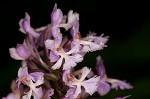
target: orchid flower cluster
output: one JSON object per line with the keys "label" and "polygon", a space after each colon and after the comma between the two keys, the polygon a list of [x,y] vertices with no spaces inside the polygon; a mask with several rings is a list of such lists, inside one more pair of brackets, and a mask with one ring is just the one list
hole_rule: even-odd
{"label": "orchid flower cluster", "polygon": [[[126,89],[130,89],[133,87],[129,83],[120,80],[107,77],[104,65],[101,56],[96,57],[96,67],[97,73],[93,72],[90,68],[86,67],[80,68],[82,69],[76,70],[75,68],[79,62],[83,61],[83,59],[86,53],[101,50],[107,45],[105,45],[108,40],[108,36],[103,35],[98,36],[94,33],[90,33],[85,37],[81,37],[79,30],[79,14],[74,12],[71,9],[67,15],[63,15],[62,11],[59,8],[58,9],[56,3],[51,14],[51,24],[35,29],[31,27],[30,21],[30,17],[26,12],[25,18],[21,19],[19,23],[20,31],[25,34],[25,38],[22,44],[18,44],[15,48],[9,48],[10,55],[13,59],[17,60],[21,60],[21,66],[18,71],[18,77],[12,83],[11,87],[12,93],[10,93],[5,97],[1,98],[4,99],[51,99],[86,99],[92,95],[96,92],[101,96],[105,95],[112,89],[119,89],[123,90]],[[71,35],[70,39],[65,36],[61,33],[61,28],[66,29],[64,30],[69,31],[67,35]],[[124,98],[118,98],[121,99],[126,99]]]}

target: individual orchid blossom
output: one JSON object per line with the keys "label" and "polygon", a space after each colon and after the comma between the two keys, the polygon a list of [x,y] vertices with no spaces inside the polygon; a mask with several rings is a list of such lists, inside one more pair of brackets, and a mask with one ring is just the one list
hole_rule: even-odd
{"label": "individual orchid blossom", "polygon": [[77,98],[78,96],[81,92],[81,85],[85,90],[85,92],[89,93],[91,95],[97,91],[97,85],[100,78],[98,77],[100,76],[95,76],[87,80],[85,80],[86,77],[90,72],[92,70],[86,67],[85,67],[81,70],[81,74],[82,73],[80,78],[78,79],[77,80],[74,76],[71,81],[69,81],[67,85],[71,88],[75,88],[75,92],[74,93],[73,98]]}
{"label": "individual orchid blossom", "polygon": [[98,85],[98,90],[97,90],[100,95],[103,96],[107,94],[110,90],[112,88],[118,89],[119,88],[123,90],[126,89],[130,89],[133,87],[128,83],[127,83],[124,81],[119,80],[117,79],[109,78],[107,77],[105,68],[103,62],[102,58],[99,56],[97,58],[97,65],[96,69],[97,67],[97,72],[98,74],[101,78]]}
{"label": "individual orchid blossom", "polygon": [[97,50],[101,50],[105,47],[107,46],[105,44],[108,40],[108,36],[104,37],[103,38],[103,34],[99,36],[95,36],[97,35],[94,33],[90,33],[86,36],[88,37],[81,38],[80,35],[79,30],[78,26],[79,28],[79,23],[75,21],[76,25],[75,23],[74,25],[71,29],[71,34],[73,38],[72,46],[76,45],[77,46],[78,44],[79,48],[78,46],[79,49],[77,49],[81,51],[79,52],[85,52],[83,53],[97,51]]}
{"label": "individual orchid blossom", "polygon": [[28,86],[30,89],[29,91],[25,93],[25,95],[21,98],[24,99],[30,99],[33,94],[34,98],[35,99],[40,99],[41,98],[43,94],[42,89],[41,87],[37,88],[37,86],[42,85],[44,82],[44,77],[43,79],[44,74],[40,72],[36,72],[28,74],[28,68],[26,67],[21,67],[18,72],[18,78],[17,83],[18,81],[18,88],[21,83]]}
{"label": "individual orchid blossom", "polygon": [[82,50],[81,51],[85,52],[89,52],[90,51],[91,52],[99,50],[101,50],[105,47],[106,47],[105,43],[106,43],[108,39],[107,35],[106,37],[103,37],[103,33],[102,35],[98,36],[91,35],[84,38],[80,40],[79,44],[83,46]]}
{"label": "individual orchid blossom", "polygon": [[19,23],[20,27],[20,29],[19,30],[23,33],[27,34],[28,33],[35,38],[37,38],[41,35],[39,34],[31,27],[30,22],[30,15],[29,17],[28,13],[26,13],[25,18],[21,19]]}
{"label": "individual orchid blossom", "polygon": [[59,27],[62,27],[66,29],[67,30],[71,28],[72,26],[76,24],[76,21],[79,21],[79,14],[77,13],[73,13],[73,10],[70,10],[68,14],[68,22],[64,24],[63,23],[59,25],[61,26]]}
{"label": "individual orchid blossom", "polygon": [[[52,50],[55,54],[56,57],[56,54],[59,58],[57,61],[52,67],[53,70],[58,69],[61,67],[63,60],[64,58],[65,61],[63,65],[63,70],[66,69],[68,69],[72,67],[76,66],[77,63],[82,61],[83,60],[83,56],[79,54],[75,54],[73,53],[75,53],[77,48],[77,46],[74,46],[70,51],[66,52],[63,50],[63,48],[58,49],[58,50],[53,47],[55,46],[54,43],[55,43],[54,40],[46,40],[45,45],[47,48]],[[73,54],[74,54],[75,55],[71,55]]]}
{"label": "individual orchid blossom", "polygon": [[[83,57],[88,53],[86,52],[91,52],[101,50],[105,47],[108,40],[108,36],[101,35],[97,37],[96,33],[89,33],[86,37],[82,37],[79,28],[80,24],[79,23],[79,14],[74,12],[73,10],[69,10],[68,15],[63,15],[62,10],[58,8],[56,3],[50,15],[51,23],[45,26],[40,27],[35,29],[31,27],[30,21],[30,17],[26,12],[25,18],[21,19],[19,23],[20,31],[25,34],[25,38],[23,43],[16,46],[16,48],[9,48],[10,57],[16,60],[21,60],[21,66],[18,71],[18,77],[11,86],[12,92],[1,99],[61,99],[97,99],[91,96],[96,92],[98,92],[100,96],[104,96],[112,89],[130,89],[133,87],[124,81],[107,77],[105,67],[104,69],[103,61],[101,57],[97,57],[97,63],[96,68],[98,76],[95,75],[95,71],[92,71],[91,68],[86,67],[76,70],[78,67],[78,63],[83,61]],[[119,97],[115,99],[124,99],[128,97],[128,96],[124,97]],[[67,32],[72,38],[64,36]],[[61,30],[65,28],[65,32]]]}
{"label": "individual orchid blossom", "polygon": [[20,60],[25,60],[29,58],[30,56],[30,52],[26,44],[26,42],[22,43],[24,44],[18,44],[16,48],[11,48],[9,49],[10,55],[13,59]]}

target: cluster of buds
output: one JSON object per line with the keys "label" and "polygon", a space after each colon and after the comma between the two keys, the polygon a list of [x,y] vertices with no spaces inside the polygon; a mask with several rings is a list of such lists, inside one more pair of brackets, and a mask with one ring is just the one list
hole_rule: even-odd
{"label": "cluster of buds", "polygon": [[[51,24],[35,29],[31,27],[30,21],[30,17],[26,12],[25,18],[21,19],[19,23],[20,31],[25,34],[25,38],[22,44],[18,44],[15,48],[9,48],[10,55],[13,59],[17,60],[21,60],[21,66],[18,71],[18,77],[13,82],[11,86],[12,92],[1,99],[32,99],[30,98],[39,99],[83,99],[91,97],[96,91],[101,97],[105,95],[112,89],[130,89],[133,87],[128,83],[117,79],[109,78],[106,74],[105,68],[104,67],[102,58],[100,56],[96,57],[97,61],[96,67],[97,73],[92,71],[91,68],[86,67],[80,68],[82,69],[77,70],[73,67],[76,67],[78,63],[82,61],[86,53],[101,50],[107,45],[105,45],[108,40],[108,36],[103,35],[98,36],[94,33],[90,33],[85,37],[81,37],[79,30],[79,13],[74,13],[71,9],[67,15],[63,15],[62,10],[58,9],[56,3],[51,14]],[[65,31],[69,31],[67,35],[71,35],[71,38],[68,38],[62,34],[61,28],[65,29]],[[125,99],[124,97],[120,99]]]}

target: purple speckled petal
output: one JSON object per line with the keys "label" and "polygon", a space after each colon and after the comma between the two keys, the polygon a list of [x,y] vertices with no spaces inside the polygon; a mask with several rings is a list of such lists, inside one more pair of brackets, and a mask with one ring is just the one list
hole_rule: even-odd
{"label": "purple speckled petal", "polygon": [[52,62],[56,62],[60,57],[57,55],[52,51],[50,51],[50,61]]}
{"label": "purple speckled petal", "polygon": [[30,52],[28,48],[24,45],[22,44],[18,44],[16,48],[16,50],[19,56],[23,58],[24,59],[25,59],[29,58],[30,54]]}
{"label": "purple speckled petal", "polygon": [[79,23],[77,19],[76,19],[74,23],[73,27],[72,27],[70,32],[73,38],[76,38],[79,32]]}
{"label": "purple speckled petal", "polygon": [[61,45],[62,39],[62,33],[61,35],[60,30],[58,26],[61,22],[63,17],[63,15],[60,9],[57,9],[57,6],[56,3],[53,9],[53,11],[51,15],[51,21],[52,23],[51,32],[56,44],[55,43],[56,47],[59,47],[60,43]]}
{"label": "purple speckled petal", "polygon": [[12,58],[16,60],[23,60],[25,59],[20,56],[18,54],[16,50],[16,48],[9,48],[9,52],[11,57]]}
{"label": "purple speckled petal", "polygon": [[26,12],[25,18],[20,20],[19,25],[20,25],[20,29],[19,30],[24,33],[27,34],[28,33],[34,37],[37,38],[41,35],[39,34],[31,27],[30,22],[30,17]]}
{"label": "purple speckled petal", "polygon": [[54,25],[56,25],[60,24],[63,18],[63,14],[61,10],[59,9],[57,9],[57,5],[56,3],[51,14],[51,23]]}
{"label": "purple speckled petal", "polygon": [[99,94],[99,95],[103,96],[107,94],[110,90],[111,89],[109,84],[105,82],[100,80],[98,84],[98,88],[97,91]]}
{"label": "purple speckled petal", "polygon": [[40,72],[34,72],[29,74],[31,78],[34,82],[38,82],[36,81],[40,78],[38,77],[43,77],[44,75],[44,73]]}
{"label": "purple speckled petal", "polygon": [[27,60],[25,59],[29,58],[30,54],[30,52],[26,45],[25,41],[23,44],[18,44],[16,48],[11,48],[9,49],[10,55],[11,57],[17,60]]}
{"label": "purple speckled petal", "polygon": [[97,72],[101,79],[104,79],[102,78],[106,77],[106,71],[104,66],[103,61],[101,57],[102,56],[99,56],[95,59],[97,59],[97,63],[96,68]]}
{"label": "purple speckled petal", "polygon": [[21,32],[26,34],[28,32],[25,30],[30,30],[30,15],[29,17],[28,13],[26,13],[25,18],[20,20],[19,23],[20,29],[19,29]]}
{"label": "purple speckled petal", "polygon": [[56,44],[55,45],[57,44],[59,46],[61,44],[62,40],[62,34],[60,33],[60,29],[56,26],[52,26],[52,35],[54,39]]}

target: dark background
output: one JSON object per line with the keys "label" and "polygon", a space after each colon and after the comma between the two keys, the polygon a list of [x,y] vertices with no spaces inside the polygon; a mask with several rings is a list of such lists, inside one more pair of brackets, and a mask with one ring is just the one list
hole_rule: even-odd
{"label": "dark background", "polygon": [[6,0],[5,2],[1,2],[0,13],[0,30],[0,63],[0,97],[5,96],[10,92],[10,84],[13,79],[17,76],[17,72],[19,67],[20,61],[19,62],[10,58],[8,49],[11,47],[15,47],[18,43],[22,43],[24,38],[24,34],[19,31],[19,27],[18,23],[21,18],[24,18],[26,11],[31,17],[31,23],[32,27],[37,28],[41,26],[47,25],[50,21],[50,14],[55,3],[57,3],[58,7],[62,10],[65,15],[71,9],[80,14],[80,31],[82,36],[84,36],[90,31],[96,32],[99,36],[102,32],[103,33],[108,36],[110,36],[108,43],[107,42],[108,47],[101,51],[90,53],[86,55],[83,62],[78,65],[81,66],[86,66],[91,67],[95,70],[95,60],[96,56],[101,55],[103,58],[107,73],[109,77],[121,79],[126,80],[131,83],[135,87],[132,90],[118,91],[113,90],[107,95],[102,98],[105,99],[112,99],[117,96],[125,96],[131,94],[132,96],[128,99],[150,99],[150,77],[149,70],[150,62],[149,64],[150,58],[150,24],[149,7],[148,3],[136,2],[133,3],[129,2],[102,2],[98,0],[89,0],[85,1],[77,0],[19,0],[21,1],[13,0]]}

